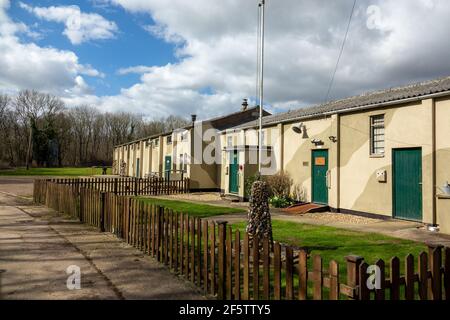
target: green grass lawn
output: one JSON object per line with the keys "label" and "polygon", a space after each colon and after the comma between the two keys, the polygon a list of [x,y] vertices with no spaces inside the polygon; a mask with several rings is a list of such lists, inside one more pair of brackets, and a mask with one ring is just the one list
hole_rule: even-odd
{"label": "green grass lawn", "polygon": [[[279,221],[273,220],[273,236],[275,241],[299,247],[306,248],[313,255],[318,254],[322,256],[324,269],[328,271],[329,261],[336,260],[340,265],[340,274],[345,275],[346,265],[345,257],[349,255],[355,255],[362,256],[369,265],[375,263],[378,259],[382,259],[389,265],[390,259],[395,256],[400,258],[402,269],[403,270],[405,257],[410,253],[414,255],[416,260],[421,251],[428,251],[425,244],[386,236],[372,233],[365,233],[324,226],[309,225],[292,222]],[[233,224],[233,229],[245,230],[246,223]]]}
{"label": "green grass lawn", "polygon": [[238,208],[222,207],[181,201],[160,199],[154,198],[146,198],[140,197],[140,199],[146,203],[148,203],[174,210],[175,212],[186,213],[192,216],[203,218],[226,214],[239,213],[245,212],[245,210]]}
{"label": "green grass lawn", "polygon": [[[0,176],[64,176],[71,177],[84,176],[99,175],[103,172],[101,168],[93,168],[89,167],[79,168],[72,168],[66,167],[68,168],[31,168],[27,171],[26,168],[18,168],[10,170],[0,170]],[[111,174],[111,169],[108,169],[108,174]]]}

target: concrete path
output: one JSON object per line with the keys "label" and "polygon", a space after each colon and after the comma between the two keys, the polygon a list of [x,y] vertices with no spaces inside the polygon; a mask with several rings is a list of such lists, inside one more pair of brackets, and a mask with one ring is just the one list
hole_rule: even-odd
{"label": "concrete path", "polygon": [[[0,276],[0,299],[205,299],[194,286],[170,273],[167,269],[156,261],[124,243],[110,234],[102,234],[91,228],[76,222],[55,216],[55,212],[39,206],[33,206],[25,197],[19,198],[11,196],[2,183],[0,187],[0,270],[4,271]],[[81,290],[68,290],[66,286],[67,277],[66,270],[71,264],[81,268]]]}

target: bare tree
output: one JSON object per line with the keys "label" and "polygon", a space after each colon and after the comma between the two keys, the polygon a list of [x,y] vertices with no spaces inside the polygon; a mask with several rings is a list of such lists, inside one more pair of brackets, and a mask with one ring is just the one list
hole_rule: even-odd
{"label": "bare tree", "polygon": [[[61,112],[64,108],[64,103],[57,97],[47,94],[40,93],[34,90],[22,90],[17,96],[14,102],[15,111],[17,112],[21,125],[24,129],[23,135],[28,135],[27,144],[27,150],[25,162],[28,170],[29,166],[29,163],[32,147],[33,127],[38,128],[41,122],[43,123],[52,121],[57,113]],[[43,120],[45,121],[38,121]]]}
{"label": "bare tree", "polygon": [[69,115],[72,121],[72,128],[74,133],[75,139],[78,143],[77,150],[78,157],[77,164],[84,164],[87,162],[88,152],[92,137],[92,133],[95,119],[98,115],[98,111],[91,107],[86,105],[82,105],[71,109]]}
{"label": "bare tree", "polygon": [[[57,97],[31,90],[24,90],[12,99],[5,95],[0,95],[0,163],[13,166],[28,165],[30,159],[41,165],[54,165],[56,161],[58,166],[71,165],[75,166],[84,165],[112,164],[113,147],[126,142],[158,134],[188,125],[189,121],[177,116],[151,120],[146,119],[142,116],[126,112],[112,113],[102,113],[92,106],[84,105],[72,108],[65,108],[63,102]],[[49,159],[46,153],[57,153],[51,157],[54,162],[48,163]]]}
{"label": "bare tree", "polygon": [[3,123],[7,108],[8,108],[10,101],[10,99],[8,95],[0,95],[0,125],[4,124]]}

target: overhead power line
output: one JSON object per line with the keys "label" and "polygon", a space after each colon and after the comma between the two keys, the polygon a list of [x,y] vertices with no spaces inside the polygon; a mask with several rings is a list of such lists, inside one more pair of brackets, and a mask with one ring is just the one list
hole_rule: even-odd
{"label": "overhead power line", "polygon": [[349,18],[347,27],[340,51],[338,57],[333,74],[332,75],[329,85],[325,101],[325,103],[330,101],[329,100],[330,96],[334,82],[335,78],[339,65],[345,46],[348,37],[349,31],[353,17],[357,1],[358,0],[354,0],[353,7],[352,5],[351,13]]}

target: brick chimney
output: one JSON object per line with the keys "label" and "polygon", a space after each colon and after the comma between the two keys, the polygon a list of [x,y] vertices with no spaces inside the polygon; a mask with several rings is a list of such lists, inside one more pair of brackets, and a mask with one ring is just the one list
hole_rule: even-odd
{"label": "brick chimney", "polygon": [[243,112],[247,110],[248,106],[248,99],[243,99],[242,107],[241,111]]}

